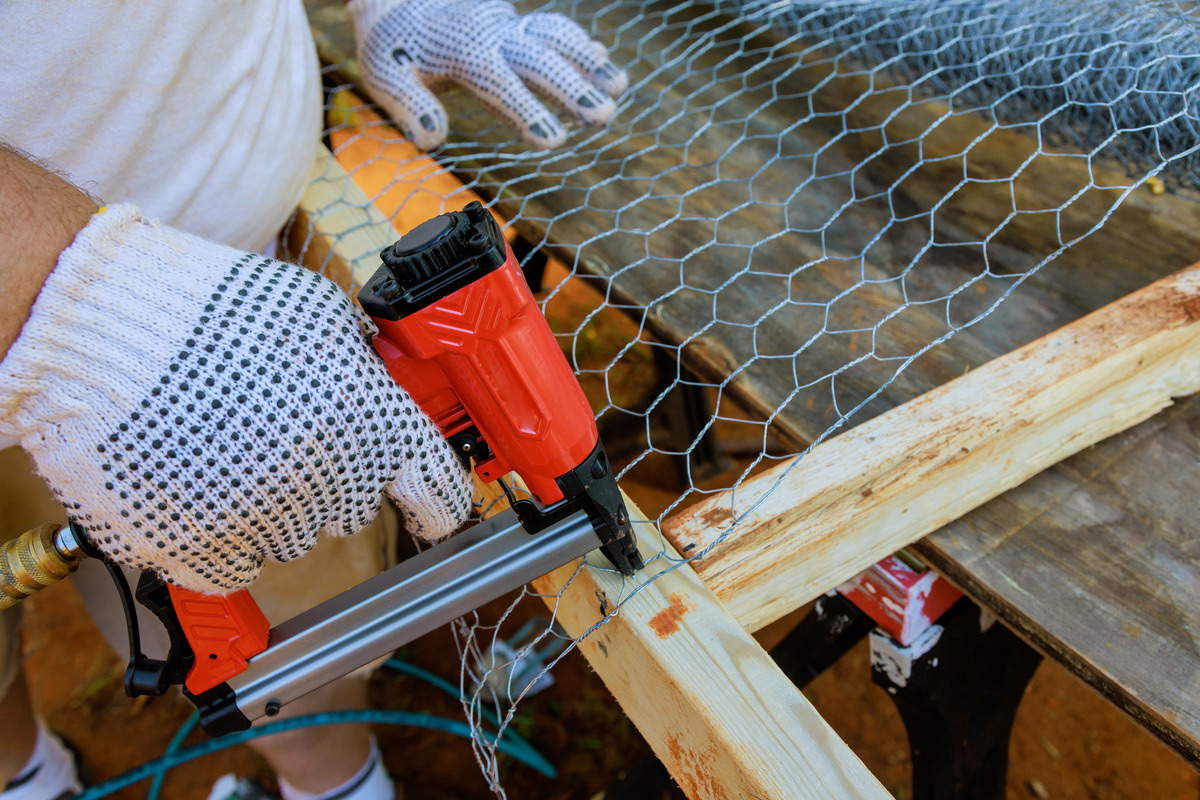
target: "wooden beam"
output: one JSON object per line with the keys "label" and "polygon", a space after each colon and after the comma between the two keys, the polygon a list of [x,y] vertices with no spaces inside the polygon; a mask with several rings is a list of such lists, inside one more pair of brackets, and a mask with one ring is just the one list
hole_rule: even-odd
{"label": "wooden beam", "polygon": [[[742,798],[891,798],[886,791],[740,624],[730,616],[711,591],[661,538],[652,523],[636,523],[643,555],[664,553],[633,579],[641,585],[618,609],[614,606],[635,587],[609,568],[577,570],[570,564],[534,582],[557,620],[572,637],[581,637],[579,648],[690,800],[738,800]],[[643,517],[627,497],[634,520]],[[599,565],[603,560],[597,552],[588,558]]]}
{"label": "wooden beam", "polygon": [[399,235],[390,222],[369,200],[322,143],[319,148],[309,181],[295,214],[283,233],[288,256],[336,282],[353,297],[380,265],[379,251],[396,240]]}
{"label": "wooden beam", "polygon": [[663,532],[678,550],[691,554],[714,548],[694,564],[699,575],[743,625],[754,631],[830,589],[881,558],[949,522],[1062,459],[1152,416],[1177,397],[1200,391],[1200,263],[1153,284],[920,397],[822,443],[800,459],[776,467],[665,521]]}

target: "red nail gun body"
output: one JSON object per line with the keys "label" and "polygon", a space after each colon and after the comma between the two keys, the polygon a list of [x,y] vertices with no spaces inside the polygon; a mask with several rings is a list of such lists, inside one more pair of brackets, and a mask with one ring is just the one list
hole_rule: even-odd
{"label": "red nail gun body", "polygon": [[[540,504],[549,504],[564,498],[554,479],[580,465],[595,449],[597,430],[589,404],[545,324],[511,255],[498,266],[461,288],[397,320],[381,316],[396,306],[378,307],[381,293],[399,300],[400,287],[388,273],[373,287],[372,315],[381,332],[372,341],[391,372],[460,452],[474,456],[476,473],[487,483],[516,469]],[[445,216],[429,222],[442,225]]]}
{"label": "red nail gun body", "polygon": [[[380,329],[373,342],[394,377],[434,421],[462,458],[470,457],[480,478],[489,483],[515,470],[535,499],[509,498],[521,526],[500,520],[460,535],[270,631],[245,591],[221,599],[171,588],[169,603],[159,590],[157,606],[142,600],[188,640],[174,648],[169,665],[144,669],[126,686],[157,687],[186,675],[185,684],[210,734],[242,729],[259,716],[277,712],[280,705],[404,643],[396,637],[418,635],[598,546],[612,564],[626,576],[643,566],[625,506],[599,439],[590,405],[544,319],[493,217],[477,202],[419,225],[382,253],[383,264],[359,294],[360,303]],[[345,628],[348,619],[358,619],[364,633],[348,646]],[[543,539],[562,539],[529,546],[527,538],[544,530]],[[581,511],[594,538],[577,522]],[[354,648],[353,658],[335,652]],[[511,558],[513,565],[490,563]]]}
{"label": "red nail gun body", "polygon": [[542,315],[509,248],[491,215],[476,201],[463,211],[442,215],[420,225],[383,252],[383,265],[359,294],[360,303],[381,330],[373,341],[397,382],[404,386],[463,456],[472,456],[478,476],[489,483],[512,471],[520,475],[538,503],[515,501],[514,506],[527,530],[534,533],[573,510],[586,509],[610,561],[626,575],[641,567],[626,511],[600,443],[591,407]]}

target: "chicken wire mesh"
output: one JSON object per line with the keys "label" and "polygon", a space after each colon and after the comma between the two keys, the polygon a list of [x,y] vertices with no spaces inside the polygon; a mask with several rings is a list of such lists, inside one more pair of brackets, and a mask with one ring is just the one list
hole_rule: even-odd
{"label": "chicken wire mesh", "polygon": [[[582,1],[518,7],[564,12],[605,45],[632,78],[614,120],[602,129],[575,127],[565,148],[532,152],[459,91],[444,96],[452,123],[451,140],[429,158],[410,147],[355,92],[356,69],[340,9],[310,3],[330,90],[328,142],[341,165],[400,231],[479,196],[502,218],[527,269],[544,269],[540,303],[593,404],[602,435],[625,485],[641,484],[645,516],[656,524],[705,495],[733,492],[736,524],[738,486],[770,465],[794,462],[828,436],[907,400],[1029,339],[1040,322],[1002,302],[1049,263],[1101,231],[1130,197],[1175,193],[1165,211],[1190,230],[1200,214],[1200,13],[1193,4],[1149,2],[896,2],[623,4]],[[476,614],[456,623],[466,709],[480,766],[495,794],[506,796],[493,737],[483,731],[485,710],[510,725],[520,700],[572,643],[549,624],[504,650],[522,605],[542,603],[528,588],[495,619]],[[1089,256],[1113,246],[1100,235]],[[610,613],[638,587],[632,579]],[[579,569],[606,569],[597,556]],[[646,560],[677,557],[647,551]]]}

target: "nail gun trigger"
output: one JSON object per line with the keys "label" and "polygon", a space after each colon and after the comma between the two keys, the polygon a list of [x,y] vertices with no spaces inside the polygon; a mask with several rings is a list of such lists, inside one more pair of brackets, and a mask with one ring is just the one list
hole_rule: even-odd
{"label": "nail gun trigger", "polygon": [[194,658],[190,647],[184,638],[168,599],[166,608],[159,608],[154,589],[155,582],[162,587],[162,595],[166,594],[165,585],[149,571],[143,572],[137,588],[137,600],[153,612],[166,627],[170,641],[170,652],[166,660],[151,658],[142,653],[139,628],[133,593],[120,566],[98,553],[118,592],[125,618],[129,650],[129,658],[124,681],[124,691],[130,698],[143,695],[162,696],[171,685],[182,683]]}
{"label": "nail gun trigger", "polygon": [[174,606],[166,583],[151,571],[147,570],[142,573],[134,593],[138,602],[154,614],[162,624],[167,634],[169,643],[169,651],[162,669],[170,685],[183,684],[195,661],[195,654],[185,634],[178,615]]}

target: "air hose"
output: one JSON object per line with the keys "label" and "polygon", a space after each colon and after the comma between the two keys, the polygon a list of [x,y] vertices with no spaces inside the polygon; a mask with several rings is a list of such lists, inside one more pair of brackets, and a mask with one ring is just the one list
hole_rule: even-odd
{"label": "air hose", "polygon": [[[147,800],[158,800],[168,771],[183,763],[258,736],[310,725],[340,724],[350,722],[374,722],[379,720],[357,718],[357,714],[403,714],[407,717],[431,721],[429,725],[398,720],[384,724],[411,725],[436,729],[471,739],[472,731],[465,723],[422,714],[398,712],[356,710],[312,715],[263,726],[238,735],[237,741],[228,741],[231,737],[223,737],[180,752],[183,743],[198,723],[198,714],[194,713],[175,734],[162,757],[136,768],[85,791],[77,800],[96,800],[153,775],[154,779],[147,795]],[[552,780],[558,772],[540,753],[514,731],[508,728],[496,748]],[[385,662],[386,667],[420,679],[454,697],[461,699],[461,691],[447,680],[398,658],[392,658]],[[499,725],[497,717],[487,709],[481,709],[482,715],[494,725]],[[285,722],[298,723],[303,720],[310,720],[305,724],[293,724],[286,728],[278,727]],[[441,728],[442,723],[451,728]]]}
{"label": "air hose", "polygon": [[[465,738],[472,738],[472,728],[464,722],[410,712],[366,709],[315,714],[279,721],[197,744],[151,761],[86,790],[77,796],[76,800],[98,800],[135,783],[195,759],[259,737],[281,732],[319,725],[355,723],[383,724],[424,728],[452,734]],[[542,769],[527,761],[527,753],[504,739],[494,743],[499,751],[546,774]],[[549,778],[555,775],[552,768]]]}

